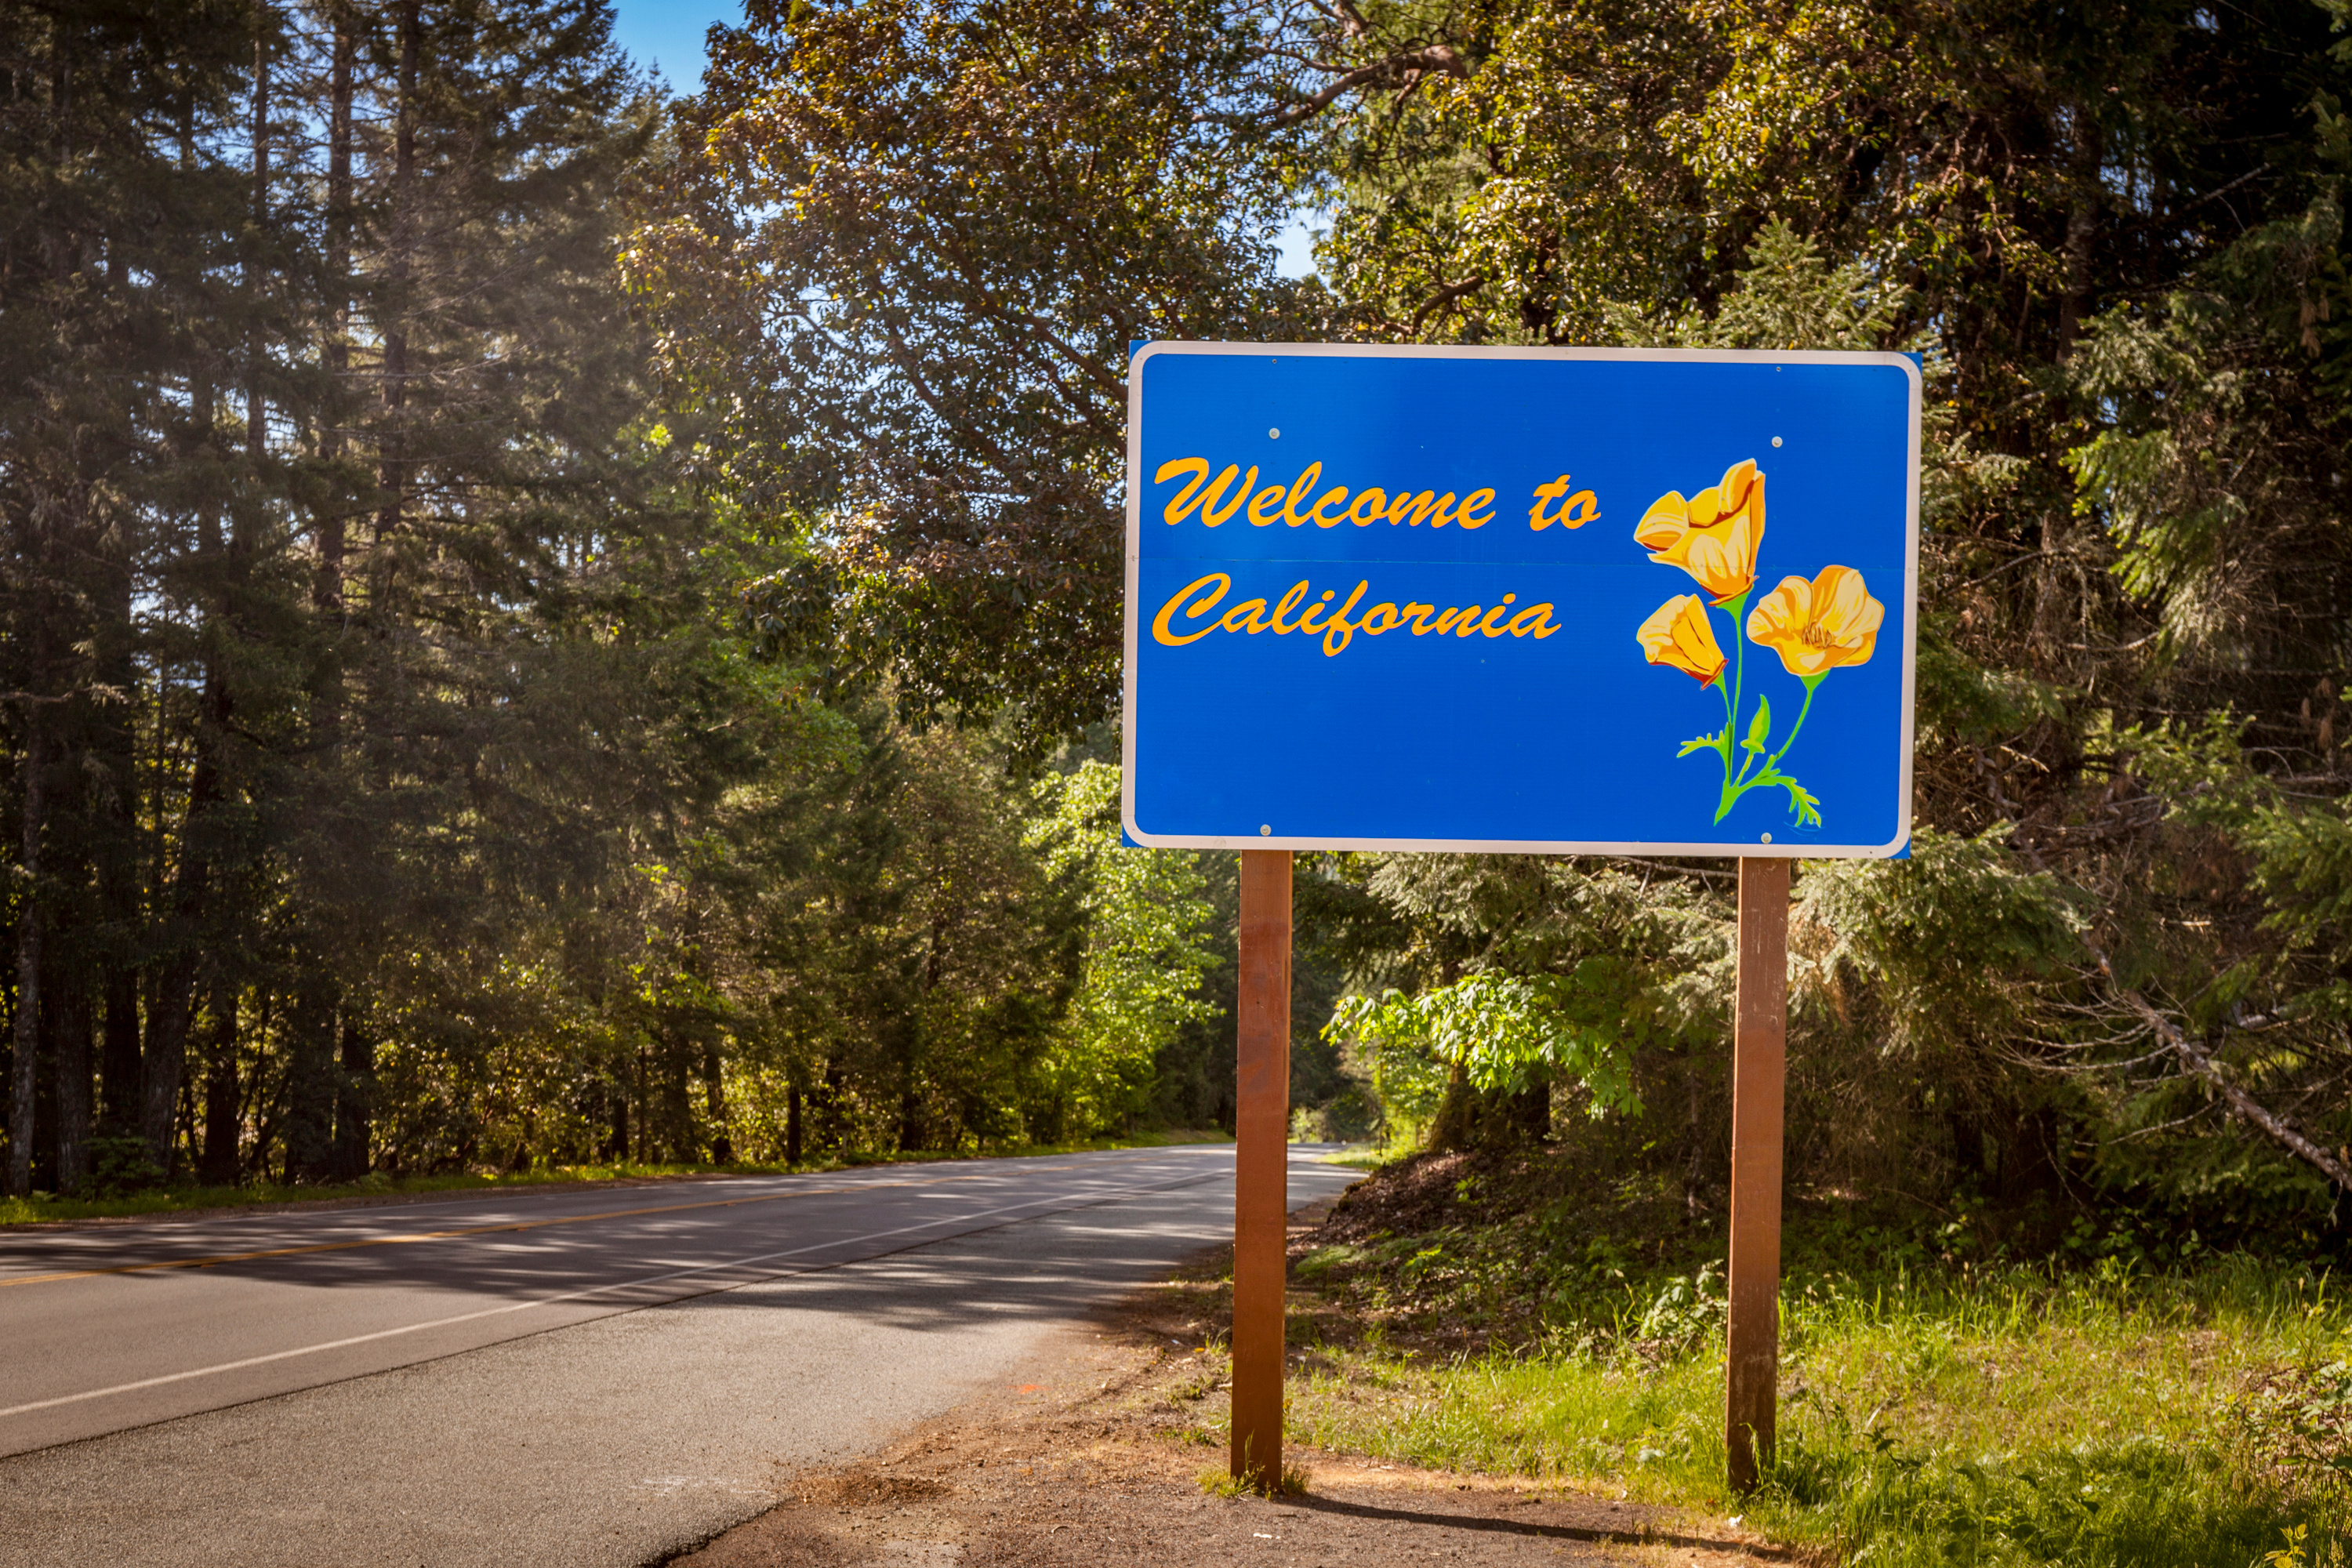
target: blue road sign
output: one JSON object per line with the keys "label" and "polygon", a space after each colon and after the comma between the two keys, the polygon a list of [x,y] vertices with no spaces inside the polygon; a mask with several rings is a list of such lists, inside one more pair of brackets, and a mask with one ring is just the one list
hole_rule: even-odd
{"label": "blue road sign", "polygon": [[1886,857],[1908,845],[1916,642],[1921,387],[1916,363],[1899,353],[1566,350],[1154,342],[1134,352],[1129,384],[1125,712],[1126,829],[1136,843],[1201,847]]}

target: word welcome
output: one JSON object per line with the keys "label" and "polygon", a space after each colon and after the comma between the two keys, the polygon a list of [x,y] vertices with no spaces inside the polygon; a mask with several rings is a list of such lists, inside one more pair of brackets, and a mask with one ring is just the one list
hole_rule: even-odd
{"label": "word welcome", "polygon": [[[1311,583],[1299,580],[1271,607],[1264,597],[1240,600],[1214,620],[1209,620],[1233,585],[1229,574],[1215,572],[1196,579],[1163,603],[1151,624],[1155,642],[1179,647],[1220,631],[1231,633],[1321,636],[1327,658],[1343,652],[1358,633],[1374,637],[1405,627],[1414,636],[1547,637],[1562,628],[1551,622],[1553,605],[1548,602],[1515,608],[1517,595],[1507,593],[1496,606],[1474,605],[1440,610],[1432,604],[1378,602],[1350,618],[1369,591],[1369,580],[1360,580],[1345,603],[1334,607],[1338,590],[1327,590],[1310,605]],[[1175,623],[1180,613],[1186,621],[1208,623],[1181,631]]]}
{"label": "word welcome", "polygon": [[[1163,520],[1173,527],[1197,513],[1205,527],[1218,528],[1245,509],[1250,524],[1264,528],[1278,521],[1294,528],[1311,522],[1325,530],[1348,522],[1362,528],[1382,519],[1392,526],[1478,529],[1494,520],[1495,489],[1479,488],[1458,499],[1454,492],[1401,490],[1392,495],[1376,486],[1354,491],[1343,484],[1317,491],[1323,479],[1323,463],[1313,460],[1288,484],[1258,485],[1260,468],[1228,464],[1211,479],[1211,462],[1194,456],[1163,462],[1153,476],[1155,485],[1181,478],[1187,482],[1163,507]],[[1597,498],[1590,489],[1570,494],[1570,475],[1564,474],[1536,489],[1528,516],[1530,527],[1538,532],[1558,521],[1572,531],[1600,517]]]}

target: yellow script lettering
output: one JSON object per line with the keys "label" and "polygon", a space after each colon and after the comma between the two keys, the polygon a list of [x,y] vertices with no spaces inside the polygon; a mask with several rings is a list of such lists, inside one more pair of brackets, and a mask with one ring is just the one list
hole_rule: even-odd
{"label": "yellow script lettering", "polygon": [[1343,600],[1337,589],[1316,592],[1309,578],[1297,581],[1269,608],[1267,599],[1254,596],[1225,605],[1234,580],[1224,572],[1202,574],[1163,602],[1150,624],[1155,643],[1181,647],[1216,632],[1256,634],[1270,630],[1279,637],[1299,632],[1320,639],[1327,658],[1345,652],[1359,633],[1373,637],[1408,628],[1415,637],[1425,636],[1545,638],[1564,628],[1552,620],[1557,606],[1549,602],[1520,607],[1517,594],[1505,594],[1492,607],[1477,605],[1443,609],[1428,603],[1380,601],[1359,612],[1370,592],[1370,579],[1359,579]]}
{"label": "yellow script lettering", "polygon": [[1296,622],[1286,625],[1282,621],[1285,615],[1296,609],[1309,591],[1309,584],[1302,579],[1286,592],[1274,609],[1268,624],[1277,635],[1287,635],[1300,628]]}
{"label": "yellow script lettering", "polygon": [[1513,617],[1507,628],[1513,637],[1533,635],[1538,641],[1562,629],[1550,622],[1551,603],[1541,603],[1528,607]]}
{"label": "yellow script lettering", "polygon": [[1465,499],[1454,520],[1465,530],[1475,530],[1494,520],[1490,505],[1495,498],[1495,490],[1483,488],[1473,491]]}
{"label": "yellow script lettering", "polygon": [[1199,491],[1209,472],[1208,460],[1199,458],[1187,458],[1171,460],[1161,465],[1154,475],[1154,484],[1161,483],[1180,474],[1189,474],[1192,478],[1176,497],[1168,502],[1163,513],[1165,521],[1171,525],[1179,523],[1193,510]]}
{"label": "yellow script lettering", "polygon": [[1434,526],[1442,526],[1444,514],[1455,499],[1450,491],[1441,497],[1425,490],[1415,495],[1401,492],[1391,504],[1387,515],[1391,525],[1401,522],[1418,527],[1433,514],[1440,520]]}
{"label": "yellow script lettering", "polygon": [[1255,465],[1251,467],[1230,503],[1219,509],[1218,502],[1238,472],[1237,465],[1228,465],[1209,487],[1202,497],[1200,510],[1204,526],[1214,528],[1230,520],[1241,508],[1255,485],[1258,470]]}
{"label": "yellow script lettering", "polygon": [[1335,657],[1348,646],[1358,627],[1347,619],[1349,614],[1368,591],[1368,580],[1360,580],[1349,598],[1332,616],[1327,624],[1323,640],[1324,651],[1327,657]]}
{"label": "yellow script lettering", "polygon": [[1344,500],[1349,493],[1347,487],[1333,487],[1319,497],[1308,514],[1318,527],[1327,529],[1335,526],[1343,520],[1341,515],[1326,516],[1326,508],[1336,505]]}
{"label": "yellow script lettering", "polygon": [[1557,513],[1548,511],[1546,503],[1566,496],[1571,478],[1564,472],[1554,480],[1536,488],[1533,493],[1534,500],[1528,514],[1530,529],[1539,532],[1562,518]]}
{"label": "yellow script lettering", "polygon": [[[1531,529],[1538,532],[1557,521],[1571,531],[1599,519],[1597,498],[1592,490],[1587,489],[1567,494],[1571,477],[1563,473],[1553,481],[1536,489],[1535,502],[1528,513]],[[1557,511],[1548,511],[1546,502],[1567,497]]]}
{"label": "yellow script lettering", "polygon": [[1230,608],[1218,625],[1224,631],[1237,633],[1245,631],[1254,636],[1266,628],[1260,616],[1266,610],[1266,602],[1262,598],[1252,598],[1241,602]]}
{"label": "yellow script lettering", "polygon": [[1252,499],[1248,507],[1248,518],[1253,526],[1266,527],[1276,521],[1280,514],[1276,509],[1285,493],[1284,488],[1276,483],[1259,490]]}
{"label": "yellow script lettering", "polygon": [[[1208,635],[1216,628],[1214,623],[1185,635],[1179,635],[1172,629],[1171,619],[1181,605],[1188,619],[1196,619],[1208,615],[1231,586],[1231,578],[1223,573],[1203,575],[1167,600],[1151,623],[1155,641],[1167,646],[1179,647]],[[1204,588],[1212,590],[1196,604],[1189,602]]]}
{"label": "yellow script lettering", "polygon": [[1347,521],[1360,527],[1366,526],[1384,515],[1388,506],[1388,498],[1381,489],[1375,487],[1360,491],[1347,514]]}
{"label": "yellow script lettering", "polygon": [[1320,479],[1322,465],[1318,461],[1309,464],[1289,489],[1281,515],[1286,524],[1291,527],[1301,526],[1307,518],[1297,510],[1297,502],[1307,494]]}

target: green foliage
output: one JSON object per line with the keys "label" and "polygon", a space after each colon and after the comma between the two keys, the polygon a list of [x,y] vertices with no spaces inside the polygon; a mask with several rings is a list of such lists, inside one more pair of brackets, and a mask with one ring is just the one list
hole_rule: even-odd
{"label": "green foliage", "polygon": [[[2352,813],[2342,504],[2352,301],[2340,219],[2352,68],[2329,5],[1916,4],[1229,6],[1201,0],[926,0],[752,6],[692,99],[657,105],[611,48],[606,11],[565,0],[444,0],[383,8],[269,3],[6,12],[23,67],[0,117],[9,266],[0,269],[0,650],[16,966],[42,980],[15,1053],[12,1182],[136,1181],[117,1142],[36,1138],[33,1107],[217,1182],[584,1162],[962,1150],[1229,1108],[1232,862],[1114,848],[1102,768],[1037,781],[1043,757],[1112,754],[1126,343],[1144,336],[1911,350],[1927,372],[1914,858],[1807,870],[1797,916],[1790,1169],[1799,1184],[1908,1194],[2024,1251],[2127,1222],[2156,1251],[2250,1225],[2298,1249],[2338,1245],[2314,1166],[2224,1121],[2179,1040],[2326,1148],[2352,1141]],[[1301,861],[1294,1094],[1312,1122],[1570,1142],[1697,1221],[1721,1202],[1731,879],[1705,863],[1333,855]],[[1302,201],[1328,215],[1318,283],[1275,278],[1273,237]],[[1708,745],[1770,747],[1744,713]]]}
{"label": "green foliage", "polygon": [[1211,111],[1252,68],[1253,20],[1206,0],[864,1],[761,9],[720,36],[701,95],[681,106],[676,205],[649,221],[628,249],[627,273],[663,320],[670,372],[742,423],[727,458],[730,486],[766,505],[824,516],[825,604],[787,613],[827,623],[845,663],[892,674],[909,716],[950,704],[975,715],[1010,704],[1032,752],[1102,714],[1116,686],[1125,355],[1131,339],[1284,334],[1292,289],[1273,277],[1271,237],[1285,215],[1277,171]]}
{"label": "green foliage", "polygon": [[2111,569],[2126,592],[2156,610],[2169,654],[2196,665],[2232,659],[2250,647],[2268,647],[2275,662],[2294,665],[2325,647],[2323,602],[2345,568],[2327,517],[2339,458],[2328,347],[2318,330],[2344,289],[2341,216],[2333,194],[2320,196],[2305,212],[2254,229],[2189,274],[2155,310],[2119,310],[2101,318],[2068,373],[2079,393],[2106,412],[2092,438],[2066,454],[2082,512],[2103,521],[2116,551]]}
{"label": "green foliage", "polygon": [[1784,218],[1766,225],[1749,247],[1734,286],[1712,311],[1690,306],[1649,320],[1638,307],[1619,303],[1601,307],[1611,339],[1628,347],[1878,351],[1896,342],[1911,300],[1908,292],[1858,258],[1837,263]]}
{"label": "green foliage", "polygon": [[1873,984],[1888,1021],[1887,1046],[1927,1057],[1970,1039],[2028,1037],[2039,1018],[2036,1004],[2053,978],[2081,959],[2082,900],[2048,873],[2031,871],[2006,846],[2010,826],[2003,823],[1973,838],[1958,838],[1925,827],[1915,833],[1909,861],[1832,861],[1807,868],[1791,916],[1800,928],[1795,942],[1808,962],[1798,986],[1834,1008],[1841,983],[1851,977]]}
{"label": "green foliage", "polygon": [[1211,913],[1194,857],[1187,852],[1122,848],[1118,829],[1119,773],[1091,760],[1068,775],[1049,775],[1036,786],[1043,813],[1030,840],[1044,847],[1046,873],[1076,872],[1086,884],[1079,902],[1087,916],[1083,972],[1068,1010],[1031,1073],[1029,1092],[1043,1103],[1045,1125],[1087,1131],[1131,1123],[1148,1104],[1155,1062],[1187,1021],[1213,1019],[1220,1012],[1197,995],[1203,973],[1215,960],[1202,945]]}
{"label": "green foliage", "polygon": [[1374,1086],[1384,1102],[1407,1120],[1421,1121],[1433,1115],[1448,1072],[1458,1068],[1482,1091],[1509,1094],[1535,1080],[1570,1079],[1584,1088],[1591,1114],[1636,1113],[1642,1109],[1630,1079],[1630,1064],[1616,1032],[1598,1024],[1585,986],[1591,980],[1581,968],[1577,974],[1530,981],[1484,973],[1410,996],[1391,987],[1376,999],[1358,995],[1343,999],[1328,1029],[1370,1055]]}

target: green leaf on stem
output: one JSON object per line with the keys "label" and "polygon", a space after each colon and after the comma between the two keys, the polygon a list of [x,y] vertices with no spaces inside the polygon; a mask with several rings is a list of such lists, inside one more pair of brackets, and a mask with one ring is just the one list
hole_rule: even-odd
{"label": "green leaf on stem", "polygon": [[1727,725],[1725,731],[1692,739],[1681,743],[1677,757],[1687,756],[1697,751],[1722,747],[1727,735]]}
{"label": "green leaf on stem", "polygon": [[1758,710],[1749,726],[1743,746],[1745,750],[1761,755],[1766,750],[1770,730],[1770,710],[1769,698],[1759,694]]}

